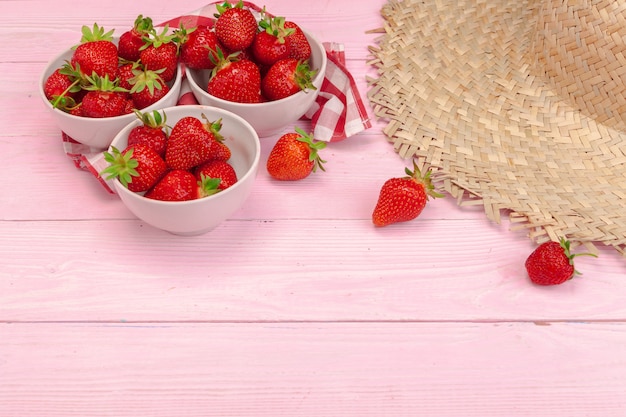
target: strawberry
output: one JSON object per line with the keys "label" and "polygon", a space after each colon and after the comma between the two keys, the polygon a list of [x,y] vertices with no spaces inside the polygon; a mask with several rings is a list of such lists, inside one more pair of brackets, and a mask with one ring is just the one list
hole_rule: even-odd
{"label": "strawberry", "polygon": [[223,137],[218,135],[215,139],[216,139],[212,144],[210,152],[210,160],[228,161],[232,155],[230,148],[223,142]]}
{"label": "strawberry", "polygon": [[126,62],[119,66],[118,71],[118,85],[123,88],[130,91],[132,87],[130,81],[135,75],[135,70],[140,68],[139,62]]}
{"label": "strawberry", "polygon": [[220,43],[215,32],[204,25],[201,25],[196,28],[188,30],[183,28],[179,29],[177,33],[179,38],[180,48],[180,56],[181,60],[188,68],[195,69],[210,69],[214,68],[217,61],[217,49],[224,50],[224,48]]}
{"label": "strawberry", "polygon": [[291,21],[285,21],[284,27],[288,29],[293,29],[293,33],[289,35],[290,41],[290,52],[289,57],[304,61],[306,61],[310,58],[311,54],[311,47],[309,42],[301,28],[295,23]]}
{"label": "strawberry", "polygon": [[268,173],[274,178],[280,180],[299,180],[308,176],[311,172],[315,172],[318,167],[324,171],[323,163],[327,162],[319,158],[318,151],[326,147],[326,143],[313,140],[312,136],[308,134],[299,128],[295,128],[295,132],[287,133],[280,137],[270,152],[266,165]]}
{"label": "strawberry", "polygon": [[423,176],[414,160],[413,172],[409,168],[405,168],[406,177],[396,178],[392,178],[386,181],[381,188],[378,200],[373,212],[372,217],[373,223],[378,227],[386,226],[393,223],[413,220],[418,217],[425,207],[429,197],[439,198],[443,196],[434,190],[431,178],[431,171],[429,171]]}
{"label": "strawberry", "polygon": [[250,10],[244,7],[243,1],[240,0],[234,7],[227,2],[217,6],[218,13],[216,14],[215,29],[216,36],[224,47],[231,51],[241,51],[246,49],[252,44],[258,29],[258,24],[255,17]]}
{"label": "strawberry", "polygon": [[156,185],[143,195],[148,198],[165,201],[185,201],[197,198],[197,181],[194,175],[188,171],[184,170],[172,170],[167,172]]}
{"label": "strawberry", "polygon": [[149,146],[161,156],[164,156],[167,142],[167,132],[166,117],[165,113],[161,114],[161,112],[154,110],[150,113],[143,113],[138,110],[134,110],[138,119],[141,120],[142,124],[133,128],[129,133],[128,138],[128,146],[132,146],[138,144],[145,144]]}
{"label": "strawberry", "polygon": [[198,199],[217,192],[216,186],[219,180],[207,180],[200,183],[192,173],[186,170],[175,169],[167,172],[163,178],[151,189],[144,195],[147,198],[165,201],[184,201]]}
{"label": "strawberry", "polygon": [[166,25],[161,33],[157,33],[156,30],[152,30],[150,38],[146,40],[140,51],[140,60],[146,69],[155,71],[163,69],[160,75],[164,82],[168,82],[174,79],[178,63],[178,47],[175,41],[177,35],[167,35],[169,27]]}
{"label": "strawberry", "polygon": [[211,160],[199,165],[194,171],[197,181],[204,181],[209,178],[218,179],[220,180],[217,186],[217,190],[223,190],[228,188],[237,182],[237,175],[233,167],[227,161]]}
{"label": "strawberry", "polygon": [[125,107],[123,113],[124,114],[129,114],[133,113],[136,109],[135,110],[135,105],[132,99],[128,98],[127,97]]}
{"label": "strawberry", "polygon": [[131,191],[136,192],[142,192],[151,189],[161,178],[166,173],[167,169],[165,162],[151,147],[145,144],[137,144],[127,147],[122,153],[116,148],[112,146],[111,152],[104,152],[104,159],[111,164],[100,173],[103,175],[107,174],[106,180],[116,178],[126,187]]}
{"label": "strawberry", "polygon": [[109,31],[105,33],[103,28],[94,23],[92,30],[86,26],[82,26],[82,32],[81,43],[74,47],[74,51],[70,61],[73,67],[80,70],[85,76],[91,76],[94,72],[101,77],[107,76],[112,80],[117,78],[118,64],[118,51],[117,47],[112,41],[113,30]]}
{"label": "strawberry", "polygon": [[157,102],[169,93],[170,89],[161,76],[162,70],[155,71],[147,69],[142,70],[138,68],[133,70],[134,76],[128,81],[132,86],[130,90],[130,96],[134,103],[136,109],[143,109]]}
{"label": "strawberry", "polygon": [[317,71],[310,70],[308,63],[297,60],[293,58],[286,58],[278,61],[272,65],[263,79],[261,87],[263,95],[270,100],[278,100],[292,95],[304,90],[316,90],[316,88],[312,83],[312,79]]}
{"label": "strawberry", "polygon": [[44,81],[44,93],[47,99],[53,102],[58,97],[63,96],[72,97],[72,88],[76,92],[80,90],[80,86],[76,85],[75,81],[71,76],[63,74],[60,67],[58,68]]}
{"label": "strawberry", "polygon": [[574,257],[584,255],[597,257],[595,254],[587,253],[572,254],[570,250],[570,242],[564,238],[560,238],[559,242],[553,241],[544,242],[535,249],[526,260],[525,265],[528,275],[532,282],[536,284],[545,286],[561,284],[569,280],[576,274],[580,274],[574,267]]}
{"label": "strawberry", "polygon": [[267,17],[259,22],[259,24],[263,30],[257,33],[251,46],[251,50],[256,62],[263,65],[271,66],[280,59],[284,59],[289,57],[291,40],[290,35],[294,33],[294,29],[284,28],[285,19],[282,17],[277,17],[271,18]]}
{"label": "strawberry", "polygon": [[166,150],[165,159],[168,166],[172,169],[188,170],[208,160],[211,155],[211,148],[216,136],[221,128],[221,119],[215,122],[209,122],[203,114],[205,122],[195,117],[191,116],[183,117],[173,126],[168,139],[168,145]]}
{"label": "strawberry", "polygon": [[82,115],[86,117],[101,118],[118,116],[124,114],[128,111],[126,107],[127,103],[126,95],[127,91],[117,85],[116,81],[110,81],[108,75],[101,77],[95,74],[91,77],[87,77],[90,82],[89,86],[83,87],[88,91],[82,99]]}
{"label": "strawberry", "polygon": [[44,84],[44,94],[49,100],[53,107],[75,115],[80,114],[80,103],[87,91],[82,87],[89,82],[82,73],[71,65],[71,63],[66,61],[64,65],[53,72],[46,80]]}
{"label": "strawberry", "polygon": [[120,36],[118,44],[118,53],[119,57],[126,60],[135,62],[140,59],[140,48],[142,48],[145,42],[143,38],[149,35],[153,28],[153,24],[151,18],[138,15],[134,22],[133,27],[129,30],[125,32]]}
{"label": "strawberry", "polygon": [[207,85],[207,92],[216,97],[229,101],[243,103],[257,103],[261,101],[261,77],[259,69],[252,61],[246,60],[237,60],[237,54],[232,54],[224,58],[220,50],[218,52],[219,60],[215,68],[213,69]]}

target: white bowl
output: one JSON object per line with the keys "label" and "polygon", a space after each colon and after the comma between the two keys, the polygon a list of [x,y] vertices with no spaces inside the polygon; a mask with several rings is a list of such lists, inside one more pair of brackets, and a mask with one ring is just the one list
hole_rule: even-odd
{"label": "white bowl", "polygon": [[[118,131],[138,117],[133,113],[115,117],[101,118],[94,118],[75,116],[53,107],[44,94],[44,85],[47,78],[67,61],[71,59],[73,51],[67,50],[50,61],[41,75],[39,82],[39,93],[46,107],[49,111],[58,127],[74,140],[89,146],[100,149],[106,149]],[[170,84],[170,91],[161,100],[141,110],[147,112],[157,109],[176,105],[180,93],[183,70],[179,66],[174,80]]]}
{"label": "white bowl", "polygon": [[[197,235],[205,233],[213,229],[243,205],[250,193],[259,167],[261,150],[259,138],[250,124],[240,117],[227,111],[213,107],[198,105],[181,105],[160,110],[166,114],[168,125],[172,126],[184,116],[194,116],[200,118],[203,113],[211,122],[222,118],[222,127],[220,131],[232,152],[229,162],[234,168],[238,178],[237,182],[228,188],[210,196],[195,200],[171,202],[149,199],[140,194],[130,191],[117,180],[113,180],[113,186],[124,204],[138,218],[155,227],[179,235]],[[126,147],[128,135],[132,128],[141,124],[138,119],[129,124],[116,135],[111,144],[121,151]]]}
{"label": "white bowl", "polygon": [[294,95],[279,100],[260,103],[240,103],[232,102],[218,98],[209,94],[206,90],[211,70],[194,70],[186,69],[189,86],[197,100],[200,104],[209,105],[225,109],[239,115],[248,121],[254,128],[260,137],[271,136],[283,130],[283,128],[301,118],[313,104],[319,93],[326,72],[327,58],[323,45],[313,36],[303,29],[312,49],[311,58],[311,68],[318,70],[312,82],[317,90],[300,91]]}

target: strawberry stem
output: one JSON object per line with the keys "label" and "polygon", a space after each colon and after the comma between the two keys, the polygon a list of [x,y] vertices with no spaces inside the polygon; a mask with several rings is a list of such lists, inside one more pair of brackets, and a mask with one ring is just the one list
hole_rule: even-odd
{"label": "strawberry stem", "polygon": [[200,197],[206,197],[217,193],[222,191],[218,188],[221,182],[221,178],[215,178],[207,176],[204,174],[200,174],[200,180],[196,183],[198,183]]}
{"label": "strawberry stem", "polygon": [[295,131],[301,136],[296,139],[307,144],[308,144],[310,152],[309,157],[309,161],[312,161],[314,163],[313,168],[314,173],[318,168],[325,172],[323,164],[327,162],[319,156],[318,152],[326,147],[326,143],[321,141],[315,141],[312,136],[312,134],[308,134],[300,128],[296,126]]}
{"label": "strawberry stem", "polygon": [[106,178],[108,180],[115,178],[118,178],[121,183],[126,187],[132,182],[132,177],[139,175],[135,168],[139,165],[138,161],[132,157],[134,149],[130,148],[122,154],[115,146],[111,148],[112,153],[104,152],[104,157],[106,162],[109,162],[110,166],[101,171],[101,175],[108,174]]}
{"label": "strawberry stem", "polygon": [[[564,252],[565,256],[568,258],[570,266],[574,266],[574,258],[577,256],[587,256],[598,257],[597,255],[589,252],[572,254],[571,251],[571,242],[562,236],[559,240],[559,243]],[[575,269],[574,270],[574,275],[583,275]]]}
{"label": "strawberry stem", "polygon": [[444,195],[436,191],[431,177],[433,171],[429,170],[423,175],[420,170],[415,159],[413,161],[413,170],[411,170],[407,167],[405,170],[407,177],[423,185],[426,192],[427,197],[429,196],[435,198],[443,198]]}

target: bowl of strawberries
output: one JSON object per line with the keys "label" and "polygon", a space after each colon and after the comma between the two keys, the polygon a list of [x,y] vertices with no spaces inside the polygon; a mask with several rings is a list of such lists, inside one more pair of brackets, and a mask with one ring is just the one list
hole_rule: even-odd
{"label": "bowl of strawberries", "polygon": [[104,156],[109,165],[101,173],[105,179],[112,181],[114,189],[128,209],[138,218],[155,227],[177,235],[197,235],[206,233],[215,228],[242,206],[250,194],[259,167],[261,150],[259,138],[252,126],[240,116],[219,108],[200,105],[184,105],[146,112],[138,111],[135,120],[122,129],[114,138]]}
{"label": "bowl of strawberries", "polygon": [[[132,26],[119,37],[113,37],[113,31],[106,31],[95,23],[93,27],[83,26],[80,43],[56,56],[50,61],[40,76],[39,91],[43,101],[60,130],[76,141],[100,149],[106,149],[119,131],[135,119],[134,110],[146,111],[175,105],[179,96],[182,80],[182,72],[177,55],[177,47],[172,36],[155,30],[150,19],[140,15]],[[173,51],[174,55],[165,66],[163,56]]]}
{"label": "bowl of strawberries", "polygon": [[240,3],[233,5],[226,4],[220,9],[213,28],[197,28],[211,34],[203,37],[212,41],[207,47],[211,52],[209,59],[204,65],[192,66],[187,65],[186,72],[190,88],[199,103],[219,107],[239,115],[248,121],[261,137],[274,135],[303,116],[313,105],[320,91],[326,71],[327,57],[323,45],[311,33],[284,17],[270,15],[264,10],[259,14]]}

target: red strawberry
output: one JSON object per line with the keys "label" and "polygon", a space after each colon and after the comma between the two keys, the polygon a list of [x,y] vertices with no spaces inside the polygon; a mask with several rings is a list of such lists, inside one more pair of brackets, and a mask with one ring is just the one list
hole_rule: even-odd
{"label": "red strawberry", "polygon": [[65,107],[61,109],[63,110],[74,116],[83,117],[85,116],[82,113],[82,106],[79,104],[74,104],[73,106],[68,104],[69,107]]}
{"label": "red strawberry", "polygon": [[587,255],[596,257],[596,254],[587,253],[571,254],[570,249],[570,242],[562,237],[559,242],[553,241],[546,242],[540,245],[530,254],[525,263],[528,275],[532,282],[539,285],[558,285],[567,281],[580,272],[575,270],[573,258],[576,256]]}
{"label": "red strawberry", "polygon": [[71,91],[74,86],[77,87],[76,91],[80,91],[80,86],[76,86],[75,80],[70,76],[66,75],[61,72],[61,68],[54,71],[44,82],[44,93],[47,99],[51,101],[61,96],[66,96],[70,97],[73,95]]}
{"label": "red strawberry", "polygon": [[166,131],[167,127],[166,122],[166,115],[154,109],[151,113],[143,113],[138,110],[134,110],[138,119],[142,121],[142,125],[134,127],[129,133],[128,138],[128,146],[132,146],[138,144],[144,144],[149,146],[157,152],[160,156],[164,156],[167,142],[167,135]]}
{"label": "red strawberry", "polygon": [[140,48],[142,48],[144,44],[144,36],[148,36],[153,28],[153,24],[151,18],[140,15],[136,19],[132,28],[121,35],[118,44],[118,53],[119,57],[129,61],[137,62],[140,58]]}
{"label": "red strawberry", "polygon": [[128,98],[126,98],[126,104],[124,109],[123,114],[130,114],[134,112],[135,110],[135,105],[132,99]]}
{"label": "red strawberry", "polygon": [[159,35],[154,29],[152,35],[145,43],[140,52],[140,59],[145,69],[156,71],[163,69],[160,75],[165,82],[171,81],[175,76],[178,63],[178,47],[175,41],[176,35],[167,35],[169,28],[167,24]]}
{"label": "red strawberry", "polygon": [[274,18],[267,18],[258,22],[263,30],[256,35],[252,44],[251,49],[256,62],[260,64],[270,66],[279,60],[288,58],[290,54],[290,44],[291,40],[290,36],[294,31],[294,29],[284,28],[284,17],[276,17]]}
{"label": "red strawberry", "polygon": [[372,215],[373,222],[377,227],[386,226],[393,223],[413,220],[418,217],[425,207],[429,197],[441,197],[443,196],[435,191],[431,178],[431,170],[424,175],[422,175],[414,160],[414,168],[412,172],[409,168],[405,169],[407,176],[399,178],[392,178],[386,181],[381,188],[379,198]]}
{"label": "red strawberry", "polygon": [[308,63],[299,61],[293,58],[288,58],[279,61],[272,65],[265,76],[262,80],[262,92],[267,99],[272,100],[278,100],[292,95],[304,90],[316,90],[316,88],[312,83],[312,79],[317,71],[310,70]]}
{"label": "red strawberry", "polygon": [[172,169],[177,169],[188,170],[208,160],[211,155],[211,148],[216,136],[221,128],[221,119],[215,122],[209,122],[204,116],[206,123],[195,117],[191,116],[181,118],[173,127],[170,134],[166,151],[165,158],[167,165]]}
{"label": "red strawberry", "polygon": [[228,161],[232,155],[230,148],[223,142],[223,138],[219,135],[214,139],[216,139],[213,143],[211,147],[210,156],[210,160]]}
{"label": "red strawberry", "polygon": [[184,201],[196,199],[201,196],[198,183],[195,176],[191,172],[184,170],[176,169],[167,172],[165,175],[154,187],[143,195],[147,198],[164,201]]}
{"label": "red strawberry", "polygon": [[210,69],[214,68],[217,61],[217,49],[224,50],[224,48],[220,43],[215,32],[206,26],[202,25],[194,29],[188,30],[181,28],[178,32],[180,47],[180,56],[181,60],[188,68],[195,69]]}
{"label": "red strawberry", "polygon": [[123,88],[130,91],[132,87],[130,81],[135,75],[135,70],[140,69],[140,64],[137,62],[128,62],[119,66],[118,71],[118,85]]}
{"label": "red strawberry", "polygon": [[290,36],[289,34],[290,42],[290,52],[289,57],[304,61],[308,60],[311,55],[311,47],[309,42],[301,28],[295,23],[290,21],[285,21],[284,26],[285,28],[294,30]]}
{"label": "red strawberry", "polygon": [[216,97],[229,101],[243,103],[257,103],[261,101],[261,77],[259,69],[252,61],[246,60],[237,60],[236,56],[231,55],[225,59],[219,50],[218,53],[220,59],[216,66],[213,70],[207,86],[207,92]]}
{"label": "red strawberry", "polygon": [[106,179],[118,178],[121,183],[131,191],[136,192],[142,192],[150,189],[157,183],[165,173],[167,169],[166,165],[162,158],[149,146],[145,144],[136,144],[126,148],[122,153],[117,148],[112,147],[112,153],[104,152],[105,161],[109,162],[109,166],[100,173],[104,175],[107,174]]}
{"label": "red strawberry", "polygon": [[258,29],[258,24],[255,17],[250,10],[244,7],[243,1],[240,0],[234,7],[227,2],[217,6],[218,13],[214,16],[218,18],[215,23],[215,32],[222,45],[231,51],[240,51],[249,47],[252,43]]}
{"label": "red strawberry", "polygon": [[312,137],[299,128],[295,128],[295,132],[285,134],[279,138],[270,152],[266,164],[268,173],[274,178],[280,180],[299,180],[308,176],[311,172],[315,172],[318,167],[324,171],[324,168],[322,164],[326,162],[319,157],[318,151],[326,147],[326,142],[314,141]]}
{"label": "red strawberry", "polygon": [[132,86],[130,90],[130,95],[135,105],[135,109],[143,109],[157,102],[169,93],[170,89],[161,76],[162,70],[155,71],[147,69],[135,69],[133,78],[128,81]]}
{"label": "red strawberry", "polygon": [[82,34],[81,43],[77,45],[71,58],[71,63],[73,67],[79,69],[85,76],[91,76],[94,72],[101,77],[107,76],[112,80],[117,78],[118,64],[118,51],[117,47],[112,41],[113,30],[105,33],[103,28],[94,23],[92,30],[86,26],[82,26]]}
{"label": "red strawberry", "polygon": [[118,86],[116,82],[110,81],[108,76],[100,77],[95,74],[87,79],[92,83],[84,88],[88,91],[82,99],[82,115],[86,117],[101,118],[118,116],[127,113],[127,107],[126,90]]}
{"label": "red strawberry", "polygon": [[79,108],[79,105],[87,91],[82,88],[88,81],[81,72],[76,69],[67,61],[62,67],[54,71],[46,80],[44,84],[44,93],[49,100],[53,107],[76,115]]}
{"label": "red strawberry", "polygon": [[217,187],[218,190],[223,190],[230,187],[237,182],[237,175],[233,167],[228,162],[217,160],[210,160],[200,165],[194,170],[194,174],[199,182],[209,178],[220,179],[219,184]]}

